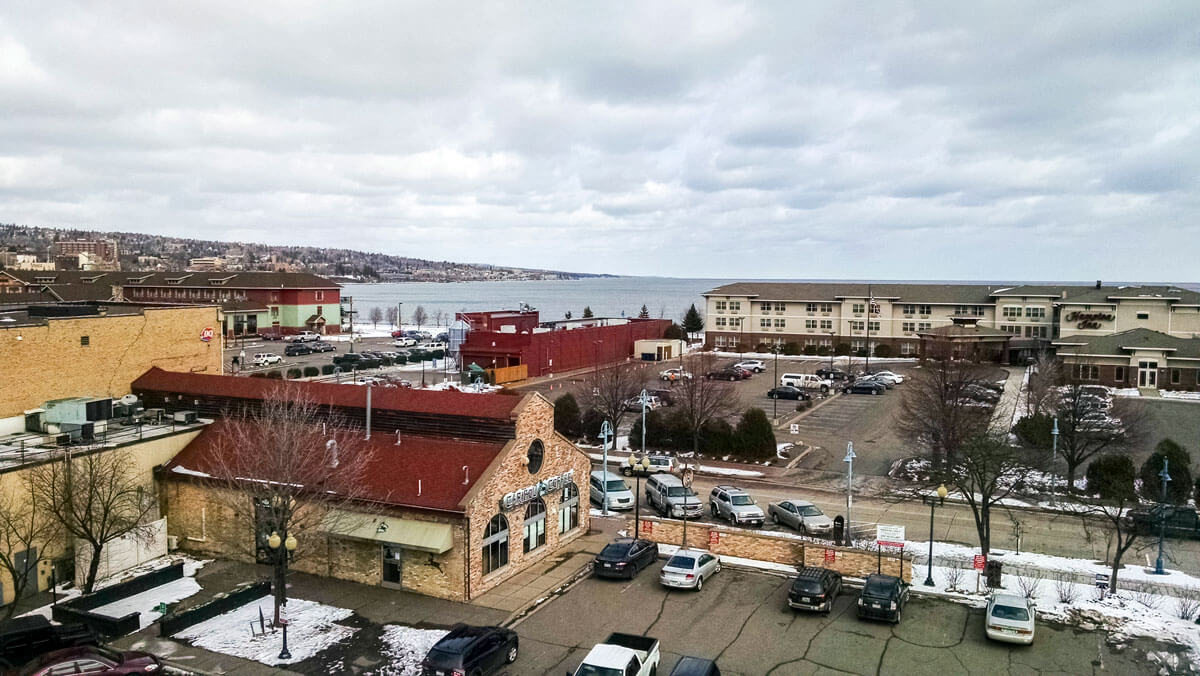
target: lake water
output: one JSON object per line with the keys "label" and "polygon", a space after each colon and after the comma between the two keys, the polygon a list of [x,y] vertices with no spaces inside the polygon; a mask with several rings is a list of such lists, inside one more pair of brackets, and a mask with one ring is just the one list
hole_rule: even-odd
{"label": "lake water", "polygon": [[[451,321],[455,312],[515,309],[523,302],[539,310],[543,321],[562,319],[568,310],[576,318],[582,317],[584,306],[589,306],[596,316],[636,316],[644,303],[652,317],[678,320],[693,302],[703,314],[704,308],[702,293],[737,280],[704,278],[608,277],[573,280],[500,281],[494,282],[345,284],[342,294],[353,297],[360,321],[364,321],[371,306],[386,308],[402,302],[406,321],[418,305],[423,306],[432,324],[438,311],[444,312],[444,323]],[[1010,282],[933,282],[912,283],[955,283],[1006,284]],[[861,280],[760,280],[765,281],[843,281],[848,283]],[[1200,289],[1196,284],[1183,284],[1185,288]],[[1029,282],[1036,284],[1055,282]]]}

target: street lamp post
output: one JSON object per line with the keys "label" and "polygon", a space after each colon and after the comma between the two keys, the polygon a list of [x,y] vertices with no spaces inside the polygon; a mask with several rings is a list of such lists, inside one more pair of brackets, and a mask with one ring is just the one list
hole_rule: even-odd
{"label": "street lamp post", "polygon": [[[780,347],[778,342],[776,342],[773,347],[774,359],[774,380],[772,384],[772,388],[779,387],[778,362],[779,349]],[[777,408],[778,402],[778,396],[772,398],[773,408],[773,419],[775,420],[775,424],[778,424]]]}
{"label": "street lamp post", "polygon": [[[287,561],[298,545],[296,538],[291,533],[282,538],[277,531],[273,531],[269,537],[267,543],[271,550],[275,551],[276,559],[276,584],[280,587],[276,590],[277,598],[281,598],[286,583]],[[292,656],[288,650],[287,635],[288,620],[283,615],[283,607],[287,605],[285,598],[277,613],[277,619],[283,630],[282,642],[282,649],[279,655],[279,660],[290,660]]]}
{"label": "street lamp post", "polygon": [[1168,470],[1168,459],[1164,455],[1163,460],[1163,467],[1159,475],[1161,482],[1161,489],[1160,512],[1159,516],[1160,522],[1160,529],[1158,547],[1158,554],[1154,573],[1160,575],[1165,574],[1163,563],[1163,553],[1167,508],[1166,510],[1168,484],[1171,480]]}
{"label": "street lamp post", "polygon": [[402,322],[402,310],[403,302],[397,302],[398,307],[397,322],[396,328],[403,333]]}
{"label": "street lamp post", "polygon": [[[602,471],[606,473],[608,468],[607,458],[609,441],[613,438],[613,430],[609,420],[603,420],[599,437],[602,441],[603,446],[602,455]],[[608,515],[608,502],[607,498],[608,486],[607,478],[602,478],[603,487],[602,494],[602,514]]]}
{"label": "street lamp post", "polygon": [[1057,417],[1053,418],[1053,427],[1051,432],[1052,438],[1052,459],[1050,477],[1052,493],[1052,503],[1056,502],[1056,480],[1054,472],[1054,468],[1056,463],[1057,449],[1057,444],[1059,433]]}
{"label": "street lamp post", "polygon": [[847,511],[845,529],[845,544],[849,547],[852,543],[851,531],[852,501],[852,479],[853,461],[856,457],[853,448],[853,442],[848,442],[846,455],[843,460],[848,464],[847,475]]}
{"label": "street lamp post", "polygon": [[829,349],[830,367],[830,379],[832,382],[833,376],[835,347],[835,339],[836,331],[830,331],[829,335],[831,339]]}
{"label": "street lamp post", "polygon": [[643,447],[643,455],[640,460],[636,460],[632,454],[628,457],[627,461],[630,466],[630,473],[635,475],[635,480],[636,484],[634,497],[635,509],[635,528],[634,535],[635,539],[640,537],[640,477],[650,468],[650,462],[648,456],[646,456]]}
{"label": "street lamp post", "polygon": [[943,505],[948,492],[944,484],[941,484],[936,491],[936,499],[932,496],[923,496],[923,502],[930,505],[929,557],[927,571],[927,577],[923,584],[926,586],[935,586],[932,574],[934,529],[934,507]]}

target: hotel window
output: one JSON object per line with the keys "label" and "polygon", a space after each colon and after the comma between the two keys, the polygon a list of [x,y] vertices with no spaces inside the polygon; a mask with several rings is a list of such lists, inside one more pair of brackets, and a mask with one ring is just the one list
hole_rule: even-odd
{"label": "hotel window", "polygon": [[1022,307],[1009,305],[1002,308],[1002,316],[1007,319],[1018,318],[1022,317]]}
{"label": "hotel window", "polygon": [[817,328],[818,324],[816,320],[805,320],[805,328],[810,330],[814,330]]}
{"label": "hotel window", "polygon": [[916,314],[916,305],[907,304],[903,306],[903,314],[907,315],[911,315]]}
{"label": "hotel window", "polygon": [[1126,379],[1126,367],[1122,366],[1117,366],[1114,370],[1114,377],[1116,381],[1120,383],[1124,383]]}
{"label": "hotel window", "polygon": [[866,305],[863,303],[853,303],[852,306],[852,313],[857,314],[863,314],[866,310]]}
{"label": "hotel window", "polygon": [[820,320],[820,328],[826,330],[833,330],[833,324],[832,320]]}
{"label": "hotel window", "polygon": [[786,309],[786,303],[776,302],[774,305],[774,311],[779,312],[784,312]]}
{"label": "hotel window", "polygon": [[488,574],[508,564],[509,547],[508,542],[508,522],[502,514],[497,514],[489,523],[484,532],[484,538],[482,544],[483,573]]}
{"label": "hotel window", "polygon": [[1148,320],[1149,318],[1149,313],[1142,312],[1138,312],[1136,316],[1138,320]]}
{"label": "hotel window", "polygon": [[770,328],[771,324],[771,318],[760,318],[760,328],[767,329],[765,328]]}
{"label": "hotel window", "polygon": [[1003,325],[999,328],[1003,331],[1019,336],[1021,333],[1021,327],[1012,325]]}
{"label": "hotel window", "polygon": [[314,292],[314,301],[324,301],[325,292],[323,291],[319,290]]}
{"label": "hotel window", "polygon": [[576,485],[573,483],[567,483],[563,490],[559,508],[559,533],[565,533],[578,527],[579,525],[579,491]]}
{"label": "hotel window", "polygon": [[911,333],[915,331],[915,322],[902,322],[902,331],[906,333]]}
{"label": "hotel window", "polygon": [[881,329],[881,321],[868,321],[868,327],[870,331],[879,332]]}
{"label": "hotel window", "polygon": [[1098,366],[1088,365],[1078,365],[1076,368],[1076,375],[1079,380],[1099,380],[1100,375]]}
{"label": "hotel window", "polygon": [[546,510],[545,503],[540,497],[528,504],[525,512],[523,550],[526,554],[544,545],[546,541],[545,523],[546,519]]}
{"label": "hotel window", "polygon": [[985,315],[985,310],[984,306],[977,306],[972,306],[972,314],[976,316],[980,316],[981,317]]}
{"label": "hotel window", "polygon": [[917,331],[927,331],[931,329],[931,322],[917,322]]}
{"label": "hotel window", "polygon": [[719,348],[725,346],[726,342],[725,336],[716,336],[714,345]]}
{"label": "hotel window", "polygon": [[864,329],[865,323],[862,321],[851,321],[849,322],[851,330],[856,331],[860,331]]}
{"label": "hotel window", "polygon": [[714,324],[716,328],[721,329],[725,328],[727,324],[726,318],[722,317],[716,317]]}
{"label": "hotel window", "polygon": [[740,312],[740,301],[729,301],[729,310],[732,312]]}
{"label": "hotel window", "polygon": [[819,311],[823,313],[831,313],[833,306],[831,303],[823,303],[819,305]]}
{"label": "hotel window", "polygon": [[726,310],[727,306],[727,301],[715,301],[715,310],[718,312],[722,312]]}
{"label": "hotel window", "polygon": [[772,308],[772,303],[768,302],[761,302],[760,305],[760,312],[769,312]]}
{"label": "hotel window", "polygon": [[857,352],[865,349],[865,341],[859,340],[854,340],[851,344],[851,349],[855,352]]}
{"label": "hotel window", "polygon": [[1045,312],[1045,308],[1036,306],[1030,307],[1028,306],[1024,308],[1026,317],[1030,319],[1044,319],[1046,315]]}
{"label": "hotel window", "polygon": [[1041,326],[1025,326],[1025,337],[1030,338],[1047,338],[1047,327]]}
{"label": "hotel window", "polygon": [[912,353],[913,349],[913,345],[909,342],[905,342],[900,345],[900,351],[902,355],[907,355]]}
{"label": "hotel window", "polygon": [[1170,374],[1170,382],[1173,384],[1181,384],[1181,369],[1173,368]]}
{"label": "hotel window", "polygon": [[818,305],[815,303],[807,303],[805,307],[806,308],[806,312],[813,313],[817,312]]}
{"label": "hotel window", "polygon": [[785,325],[785,320],[777,317],[774,321],[774,327],[777,329],[783,329]]}
{"label": "hotel window", "polygon": [[918,314],[923,315],[928,315],[932,314],[930,305],[918,305]]}

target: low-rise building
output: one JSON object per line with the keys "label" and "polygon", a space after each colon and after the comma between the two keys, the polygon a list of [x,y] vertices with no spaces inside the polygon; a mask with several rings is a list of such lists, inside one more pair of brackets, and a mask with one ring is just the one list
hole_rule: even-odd
{"label": "low-rise building", "polygon": [[[360,524],[348,532],[340,530],[302,538],[294,565],[297,570],[370,584],[385,585],[458,601],[472,599],[550,555],[588,530],[587,492],[590,458],[553,429],[553,405],[538,393],[524,396],[375,388],[319,383],[292,383],[304,396],[321,403],[364,434],[368,423],[373,457],[366,492],[373,510],[358,515]],[[224,477],[216,454],[229,446],[218,443],[224,421],[219,421],[176,456],[163,474],[169,532],[187,549],[203,555],[247,559],[245,550],[228,543],[251,540],[262,527],[234,516],[233,504],[251,499],[231,487],[234,480],[272,481],[279,477]],[[152,370],[134,383],[134,390],[149,404],[171,410],[186,407],[208,417],[262,403],[277,386],[265,380],[184,374]],[[254,513],[247,502],[241,512]]]}
{"label": "low-rise building", "polygon": [[1200,390],[1200,338],[1182,338],[1145,328],[1138,328],[1105,335],[1076,334],[1062,337],[1054,341],[1055,348],[1073,377],[1081,382],[1088,382],[1111,387],[1196,391]]}

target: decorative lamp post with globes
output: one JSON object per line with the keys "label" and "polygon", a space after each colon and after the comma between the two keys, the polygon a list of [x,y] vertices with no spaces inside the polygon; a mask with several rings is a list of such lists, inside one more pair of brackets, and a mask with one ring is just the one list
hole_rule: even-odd
{"label": "decorative lamp post with globes", "polygon": [[940,484],[936,491],[936,498],[933,496],[923,496],[923,502],[930,505],[929,559],[928,560],[927,577],[923,584],[926,586],[936,586],[932,576],[933,552],[934,526],[934,507],[944,505],[944,499],[948,495],[948,491],[944,484]]}
{"label": "decorative lamp post with globes", "polygon": [[635,530],[634,535],[635,539],[640,537],[640,479],[642,475],[647,472],[650,466],[650,462],[648,456],[643,455],[640,460],[635,459],[632,454],[628,457],[627,461],[630,466],[630,472],[635,475],[635,480],[636,484],[634,497],[635,509]]}
{"label": "decorative lamp post with globes", "polygon": [[277,588],[275,596],[279,607],[277,611],[277,624],[281,625],[283,630],[282,649],[279,655],[279,660],[290,660],[291,656],[287,644],[287,633],[288,621],[284,615],[283,608],[286,604],[285,589],[288,560],[297,547],[298,543],[295,537],[289,534],[282,538],[277,531],[273,531],[266,542],[271,550],[276,553],[275,573]]}

